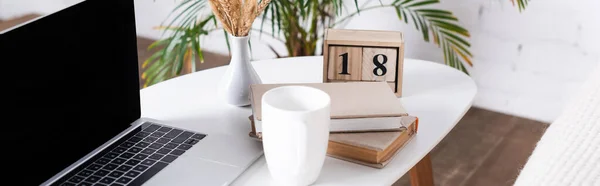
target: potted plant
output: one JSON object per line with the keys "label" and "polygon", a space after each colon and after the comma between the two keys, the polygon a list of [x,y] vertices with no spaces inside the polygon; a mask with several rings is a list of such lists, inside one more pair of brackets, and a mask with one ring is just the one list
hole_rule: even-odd
{"label": "potted plant", "polygon": [[[458,24],[460,20],[450,11],[430,7],[439,3],[439,0],[395,0],[387,4],[383,3],[369,6],[360,6],[356,0],[352,3],[351,13],[341,16],[342,11],[347,7],[342,0],[274,0],[265,6],[264,11],[259,12],[257,19],[260,19],[260,29],[251,29],[257,34],[267,35],[277,39],[284,43],[287,49],[288,57],[317,55],[317,43],[323,36],[324,29],[338,26],[363,12],[386,8],[394,9],[399,20],[412,25],[421,32],[424,40],[433,43],[442,49],[444,56],[444,63],[469,74],[465,65],[472,66],[472,55],[470,51],[469,31]],[[174,15],[167,17],[168,24],[158,27],[168,33],[168,36],[152,44],[148,49],[163,48],[156,52],[144,62],[142,66],[144,70],[142,77],[145,81],[144,87],[148,86],[181,74],[185,66],[193,72],[196,57],[203,61],[202,49],[199,41],[202,36],[207,35],[211,32],[223,31],[227,45],[232,52],[229,40],[230,36],[217,22],[217,17],[213,14],[202,15],[202,10],[208,9],[207,0],[183,0],[173,11]],[[510,0],[520,11],[525,8],[529,0]],[[265,25],[270,25],[270,30],[263,29]],[[272,50],[279,58],[283,56]]]}

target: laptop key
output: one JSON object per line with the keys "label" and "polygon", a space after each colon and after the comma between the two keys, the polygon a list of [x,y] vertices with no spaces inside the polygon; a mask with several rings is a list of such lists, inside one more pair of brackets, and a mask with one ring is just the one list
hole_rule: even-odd
{"label": "laptop key", "polygon": [[125,174],[125,176],[132,177],[132,178],[137,176],[141,173],[140,172],[134,171],[133,170],[128,172]]}
{"label": "laptop key", "polygon": [[101,169],[109,170],[110,171],[114,170],[119,166],[116,164],[110,163],[106,165]]}
{"label": "laptop key", "polygon": [[91,183],[94,183],[98,181],[100,181],[98,180],[102,177],[95,176],[93,175],[89,177],[84,181]]}
{"label": "laptop key", "polygon": [[172,149],[162,148],[161,149],[157,151],[157,153],[164,154],[168,154],[171,150]]}
{"label": "laptop key", "polygon": [[191,136],[195,134],[193,132],[185,131],[183,133],[176,137],[177,140],[177,138],[181,139],[185,139],[184,140],[191,137]]}
{"label": "laptop key", "polygon": [[182,130],[178,129],[174,129],[172,130],[163,136],[166,138],[174,138],[180,134],[182,132],[184,132]]}
{"label": "laptop key", "polygon": [[151,143],[157,140],[158,138],[150,136],[145,138],[141,141],[147,142],[150,143]]}
{"label": "laptop key", "polygon": [[143,165],[145,165],[150,166],[156,162],[155,160],[147,159],[145,160],[144,160],[140,163]]}
{"label": "laptop key", "polygon": [[199,140],[195,139],[189,139],[183,143],[186,144],[192,145],[196,144]]}
{"label": "laptop key", "polygon": [[77,175],[85,177],[89,176],[93,174],[93,171],[89,170],[83,170],[78,173],[77,174]]}
{"label": "laptop key", "polygon": [[126,151],[127,149],[123,147],[117,147],[113,150],[112,151],[112,152],[120,154]]}
{"label": "laptop key", "polygon": [[114,183],[109,186],[125,186],[122,184]]}
{"label": "laptop key", "polygon": [[163,136],[165,133],[163,132],[157,132],[159,131],[155,132],[151,134],[150,135],[150,136],[159,138]]}
{"label": "laptop key", "polygon": [[131,142],[125,141],[127,142],[123,142],[120,146],[127,148],[129,148],[135,145],[136,144]]}
{"label": "laptop key", "polygon": [[180,144],[184,142],[184,140],[185,142],[187,138],[180,138],[178,137],[174,139],[171,141],[173,143]]}
{"label": "laptop key", "polygon": [[118,179],[115,181],[118,183],[126,184],[129,183],[132,179],[127,177],[122,177]]}
{"label": "laptop key", "polygon": [[163,138],[159,138],[156,142],[157,143],[165,144],[169,142],[170,140],[170,139],[162,137]]}
{"label": "laptop key", "polygon": [[108,163],[109,161],[110,163],[110,159],[105,158],[102,158],[98,159],[95,163],[102,165],[104,165]]}
{"label": "laptop key", "polygon": [[113,159],[117,157],[118,155],[119,157],[119,154],[111,152],[107,153],[104,157],[108,159]]}
{"label": "laptop key", "polygon": [[148,132],[153,132],[161,127],[161,126],[154,124],[153,124],[149,126],[144,129],[143,130],[143,131]]}
{"label": "laptop key", "polygon": [[207,135],[203,134],[195,134],[190,138],[198,139],[196,140],[201,140]]}
{"label": "laptop key", "polygon": [[142,149],[138,147],[133,147],[129,149],[128,152],[135,153],[137,153],[141,151]]}
{"label": "laptop key", "polygon": [[142,172],[148,168],[148,166],[143,165],[139,165],[133,168],[135,169],[132,169],[138,171]]}
{"label": "laptop key", "polygon": [[63,183],[59,186],[77,186],[73,183],[67,182]]}
{"label": "laptop key", "polygon": [[170,154],[178,156],[182,155],[185,151],[178,149],[174,149],[176,150],[173,150]]}
{"label": "laptop key", "polygon": [[178,146],[177,149],[185,150],[189,150],[192,146],[193,145],[184,144],[182,144]]}
{"label": "laptop key", "polygon": [[132,157],[133,156],[135,155],[132,153],[127,152],[122,154],[121,153],[120,157],[127,159]]}
{"label": "laptop key", "polygon": [[168,165],[167,163],[159,162],[158,162],[153,166],[148,169],[148,170],[143,173],[129,184],[129,186],[139,186],[146,182],[148,180],[153,176],[163,169]]}
{"label": "laptop key", "polygon": [[140,142],[135,145],[135,146],[139,147],[144,148],[150,145],[149,143],[144,142]]}
{"label": "laptop key", "polygon": [[136,154],[133,158],[135,159],[142,160],[148,157],[148,155],[142,154]]}
{"label": "laptop key", "polygon": [[118,178],[124,174],[124,172],[118,171],[115,171],[111,172],[108,176],[116,178]]}
{"label": "laptop key", "polygon": [[131,137],[131,138],[127,140],[134,143],[141,141],[143,138],[137,137],[133,136],[135,137]]}
{"label": "laptop key", "polygon": [[92,183],[84,182],[77,184],[77,186],[92,186]]}
{"label": "laptop key", "polygon": [[74,176],[68,180],[73,183],[78,183],[84,180],[84,178],[79,176]]}
{"label": "laptop key", "polygon": [[174,149],[179,145],[174,143],[173,143],[169,143],[165,145],[164,148],[173,149]]}
{"label": "laptop key", "polygon": [[140,131],[142,132],[140,132],[136,134],[135,135],[135,136],[140,137],[145,137],[151,134],[148,132]]}
{"label": "laptop key", "polygon": [[156,152],[156,150],[149,148],[143,150],[139,153],[141,153],[149,155],[154,154],[152,153]]}
{"label": "laptop key", "polygon": [[159,129],[158,130],[158,131],[163,132],[165,133],[170,131],[172,128],[166,127],[164,126]]}
{"label": "laptop key", "polygon": [[98,164],[93,164],[89,166],[86,168],[93,171],[99,170],[102,166]]}
{"label": "laptop key", "polygon": [[157,149],[161,148],[163,145],[164,144],[156,143],[157,142],[154,143],[149,146],[148,147],[148,148]]}
{"label": "laptop key", "polygon": [[154,154],[150,156],[149,159],[155,160],[159,160],[165,155],[158,154]]}
{"label": "laptop key", "polygon": [[106,170],[102,170],[102,169],[97,171],[93,174],[100,177],[101,177],[105,176],[110,172]]}
{"label": "laptop key", "polygon": [[110,163],[118,164],[117,165],[123,164],[126,160],[126,159],[121,158],[117,158],[115,159]]}
{"label": "laptop key", "polygon": [[137,164],[141,161],[131,159],[129,160],[124,164],[126,164],[132,166],[138,165]]}
{"label": "laptop key", "polygon": [[106,184],[98,183],[97,183],[92,186],[106,186]]}
{"label": "laptop key", "polygon": [[122,165],[116,169],[119,171],[125,172],[128,171],[133,167],[126,165]]}
{"label": "laptop key", "polygon": [[173,138],[172,142],[177,143],[178,143],[178,144],[183,142],[194,134],[194,133],[187,131],[185,131],[174,139]]}
{"label": "laptop key", "polygon": [[167,155],[161,159],[161,161],[169,163],[173,162],[177,157],[178,156],[171,155]]}
{"label": "laptop key", "polygon": [[99,181],[100,183],[109,184],[115,181],[115,179],[113,178],[107,177],[105,177]]}

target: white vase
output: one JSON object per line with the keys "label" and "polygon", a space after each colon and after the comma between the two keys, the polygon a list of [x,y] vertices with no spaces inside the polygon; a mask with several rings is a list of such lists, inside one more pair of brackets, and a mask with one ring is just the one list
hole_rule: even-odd
{"label": "white vase", "polygon": [[223,101],[231,105],[238,106],[246,106],[250,104],[250,85],[262,83],[259,76],[255,71],[250,62],[250,53],[248,41],[250,36],[240,37],[230,36],[231,40],[231,60],[226,72],[222,78],[219,85],[219,95]]}

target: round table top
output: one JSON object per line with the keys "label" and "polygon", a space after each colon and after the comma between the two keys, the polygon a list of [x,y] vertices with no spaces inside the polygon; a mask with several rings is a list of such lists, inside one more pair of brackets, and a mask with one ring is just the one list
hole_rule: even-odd
{"label": "round table top", "polygon": [[[419,118],[419,129],[417,135],[400,150],[386,167],[378,169],[352,163],[329,157],[327,158],[320,175],[314,185],[391,185],[406,173],[441,141],[457,123],[471,106],[477,91],[474,81],[466,74],[445,65],[421,60],[404,59],[403,95],[400,99],[408,113]],[[168,80],[140,90],[141,100],[142,116],[161,120],[173,126],[205,133],[217,133],[240,136],[248,136],[248,140],[253,140],[248,135],[251,129],[248,117],[251,115],[251,107],[238,107],[227,105],[217,99],[217,89],[219,82],[227,67],[223,66],[193,73]],[[315,83],[322,82],[322,76],[323,60],[322,56],[313,56],[264,60],[252,62],[255,69],[264,83]],[[264,157],[261,157],[239,177],[231,185],[275,185],[270,177]]]}

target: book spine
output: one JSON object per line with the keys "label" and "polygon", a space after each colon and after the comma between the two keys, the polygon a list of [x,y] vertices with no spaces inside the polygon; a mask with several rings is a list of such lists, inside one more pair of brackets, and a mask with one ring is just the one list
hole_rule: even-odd
{"label": "book spine", "polygon": [[[402,133],[399,137],[400,142],[391,144],[393,145],[388,151],[390,152],[379,152],[350,145],[331,141],[329,141],[327,153],[336,157],[342,157],[371,164],[378,164],[385,161],[389,160],[395,153],[397,151],[409,141],[416,133],[416,123],[407,127],[407,131]],[[381,154],[385,154],[385,156],[381,156]]]}

